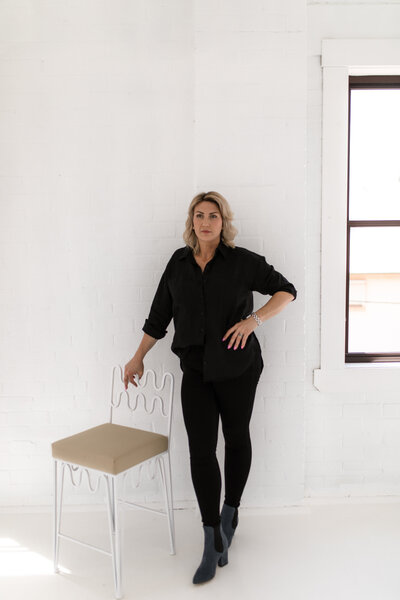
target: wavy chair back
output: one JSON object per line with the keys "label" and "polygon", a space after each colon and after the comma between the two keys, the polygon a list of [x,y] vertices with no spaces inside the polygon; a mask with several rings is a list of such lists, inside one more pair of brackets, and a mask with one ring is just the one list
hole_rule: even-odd
{"label": "wavy chair back", "polygon": [[136,374],[135,378],[138,388],[130,383],[126,391],[124,384],[122,367],[118,365],[113,368],[109,422],[133,427],[162,434],[169,438],[171,430],[174,386],[174,382],[172,374],[168,372],[157,378],[155,371],[150,369],[145,370],[141,379]]}

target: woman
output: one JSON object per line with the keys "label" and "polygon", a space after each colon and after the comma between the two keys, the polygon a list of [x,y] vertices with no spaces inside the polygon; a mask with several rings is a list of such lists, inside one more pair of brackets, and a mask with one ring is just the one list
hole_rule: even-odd
{"label": "woman", "polygon": [[[264,366],[259,343],[253,331],[266,320],[277,314],[298,295],[295,287],[259,254],[235,245],[233,241],[237,231],[232,224],[233,214],[226,199],[216,191],[196,195],[190,204],[183,238],[186,246],[175,251],[168,263],[159,283],[149,314],[143,327],[144,336],[135,355],[125,366],[124,380],[126,389],[129,381],[135,386],[134,374],[141,377],[144,371],[143,358],[156,342],[167,334],[167,325],[174,319],[175,333],[170,349],[179,356],[182,372],[181,396],[183,415],[189,443],[191,475],[201,514],[204,533],[204,549],[201,562],[193,578],[193,583],[202,583],[214,578],[217,562],[221,567],[228,563],[228,549],[238,522],[238,508],[251,466],[251,445],[249,426],[257,384]],[[221,475],[216,453],[219,418],[220,416],[225,442],[225,498],[220,514]],[[253,290],[272,296],[266,304],[253,313]]]}

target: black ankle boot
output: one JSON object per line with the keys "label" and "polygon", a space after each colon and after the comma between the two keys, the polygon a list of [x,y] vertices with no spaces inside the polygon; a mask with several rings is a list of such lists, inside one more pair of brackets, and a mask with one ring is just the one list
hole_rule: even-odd
{"label": "black ankle boot", "polygon": [[217,564],[222,567],[228,563],[228,542],[222,528],[221,523],[215,527],[211,526],[203,525],[204,535],[204,550],[202,560],[193,578],[193,584],[203,583],[211,579],[215,576],[216,568]]}
{"label": "black ankle boot", "polygon": [[236,528],[238,523],[238,508],[230,506],[224,503],[222,508],[221,515],[221,522],[222,528],[224,532],[228,542],[228,547],[230,546]]}

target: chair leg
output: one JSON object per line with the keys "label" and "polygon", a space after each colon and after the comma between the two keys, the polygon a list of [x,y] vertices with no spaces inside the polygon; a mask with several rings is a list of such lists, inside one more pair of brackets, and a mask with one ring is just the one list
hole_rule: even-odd
{"label": "chair leg", "polygon": [[175,555],[175,534],[174,511],[173,497],[172,478],[171,465],[170,454],[168,450],[166,457],[168,470],[167,468],[168,473],[167,477],[169,497],[170,517],[171,526],[173,534],[174,545],[173,552]]}
{"label": "chair leg", "polygon": [[115,598],[118,600],[123,597],[121,581],[121,550],[120,527],[118,511],[117,492],[116,478],[105,475],[107,491],[107,501],[109,521],[112,557],[115,592]]}
{"label": "chair leg", "polygon": [[55,574],[59,572],[58,565],[57,554],[58,530],[57,532],[58,518],[57,510],[58,494],[58,490],[57,469],[58,465],[57,460],[54,460],[54,488],[53,523],[53,552],[54,570]]}
{"label": "chair leg", "polygon": [[115,535],[115,551],[116,561],[118,572],[118,576],[119,584],[117,592],[117,598],[122,598],[122,565],[121,542],[121,535],[120,514],[117,495],[117,479],[115,476],[113,479],[113,494],[114,498],[113,505],[114,503]]}
{"label": "chair leg", "polygon": [[59,490],[58,481],[58,461],[54,459],[54,515],[53,526],[54,540],[53,544],[54,554],[54,572],[59,573],[58,563],[59,559],[59,543],[60,539],[59,537],[61,518],[62,509],[63,491],[64,477],[65,465],[62,465],[61,472],[61,485]]}
{"label": "chair leg", "polygon": [[[170,466],[169,453],[160,456],[157,462],[159,465],[162,485],[163,489],[166,512],[168,523],[170,543],[170,547],[171,549],[170,554],[176,554],[175,545],[175,535],[174,516],[173,509],[172,486],[171,471]],[[165,468],[164,457],[167,459],[167,463],[168,469]]]}

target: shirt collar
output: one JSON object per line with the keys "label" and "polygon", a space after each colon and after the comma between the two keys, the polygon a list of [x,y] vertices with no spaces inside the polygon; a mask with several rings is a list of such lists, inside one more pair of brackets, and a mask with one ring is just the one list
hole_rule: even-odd
{"label": "shirt collar", "polygon": [[[219,251],[221,255],[225,258],[227,257],[229,250],[229,249],[221,240],[220,242],[216,249],[216,252]],[[180,260],[187,257],[192,251],[193,250],[189,247],[191,246],[186,246],[182,254],[179,259]]]}

